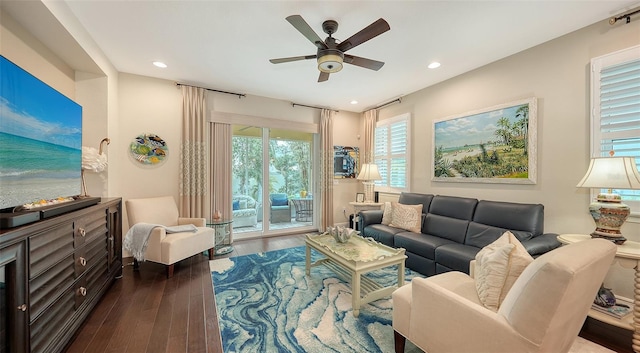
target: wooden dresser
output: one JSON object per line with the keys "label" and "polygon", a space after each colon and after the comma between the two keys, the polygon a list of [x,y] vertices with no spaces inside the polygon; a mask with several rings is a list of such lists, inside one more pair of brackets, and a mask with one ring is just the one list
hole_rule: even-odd
{"label": "wooden dresser", "polygon": [[120,198],[101,200],[99,204],[19,227],[0,231],[0,265],[4,279],[3,310],[8,319],[6,327],[1,329],[0,353],[44,352],[49,353],[62,352],[91,311],[112,283],[122,275],[122,204]]}

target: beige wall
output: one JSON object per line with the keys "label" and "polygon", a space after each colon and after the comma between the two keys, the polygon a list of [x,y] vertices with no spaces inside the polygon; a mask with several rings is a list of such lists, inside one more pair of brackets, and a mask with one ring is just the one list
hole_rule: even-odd
{"label": "beige wall", "polygon": [[[506,201],[543,203],[545,207],[545,228],[547,232],[589,234],[594,228],[594,223],[587,210],[590,202],[589,190],[575,187],[586,171],[590,157],[589,124],[589,108],[590,62],[591,58],[640,44],[640,21],[611,27],[605,20],[575,32],[404,97],[401,104],[393,105],[380,111],[380,119],[386,119],[409,111],[413,116],[412,191]],[[432,144],[433,122],[439,119],[518,100],[536,96],[538,100],[538,143],[537,166],[538,180],[535,185],[478,184],[437,182],[431,181],[432,169]],[[618,293],[629,297],[633,296],[633,271],[613,267],[605,283]],[[640,242],[640,218],[636,217],[621,228],[627,238]]]}

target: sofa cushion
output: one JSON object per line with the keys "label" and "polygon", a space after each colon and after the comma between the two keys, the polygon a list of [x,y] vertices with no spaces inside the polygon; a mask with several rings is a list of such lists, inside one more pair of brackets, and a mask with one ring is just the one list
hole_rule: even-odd
{"label": "sofa cushion", "polygon": [[410,232],[401,232],[394,235],[394,246],[397,248],[404,248],[420,256],[431,260],[435,260],[435,249],[445,244],[455,244],[454,241],[439,237],[426,235],[426,234]]}
{"label": "sofa cushion", "polygon": [[[513,231],[523,231],[532,236],[537,236],[543,233],[544,225],[544,207],[540,204],[529,204],[480,200],[473,216],[473,221],[479,223]],[[514,233],[521,241],[528,240],[521,237],[526,233],[519,234]]]}
{"label": "sofa cushion", "polygon": [[242,199],[238,200],[239,202],[239,209],[244,209],[248,208],[248,203],[246,199]]}
{"label": "sofa cushion", "polygon": [[288,205],[288,201],[286,197],[274,197],[272,200],[272,206],[286,206]]}
{"label": "sofa cushion", "polygon": [[476,262],[475,281],[478,294],[480,300],[484,306],[496,312],[508,292],[522,272],[533,260],[532,258],[513,234],[507,231],[502,236],[492,243],[480,250],[476,256]]}
{"label": "sofa cushion", "polygon": [[366,236],[371,238],[383,244],[388,246],[395,247],[395,241],[394,236],[398,233],[403,232],[403,230],[398,228],[391,227],[387,225],[377,224],[373,224],[366,227]]}
{"label": "sofa cushion", "polygon": [[469,221],[429,213],[426,215],[422,231],[423,233],[447,239],[460,243],[464,243],[465,236],[469,222]]}
{"label": "sofa cushion", "polygon": [[532,233],[526,231],[522,231],[500,228],[474,222],[470,222],[467,231],[465,240],[465,244],[480,248],[484,247],[498,239],[506,231],[511,231],[519,241],[525,241],[532,238]]}
{"label": "sofa cushion", "polygon": [[389,226],[400,228],[412,232],[420,232],[422,223],[422,205],[404,205],[393,201],[392,206],[392,218],[391,222]]}
{"label": "sofa cushion", "polygon": [[421,213],[427,214],[431,203],[434,196],[430,194],[410,193],[406,193],[404,192],[400,194],[398,201],[399,203],[407,205],[412,205],[421,204],[423,205],[423,209]]}
{"label": "sofa cushion", "polygon": [[428,213],[448,217],[471,221],[478,201],[478,199],[437,195],[436,194],[431,202]]}
{"label": "sofa cushion", "polygon": [[390,202],[385,202],[384,206],[383,207],[383,212],[381,224],[385,225],[389,225],[391,223],[393,211],[392,203]]}
{"label": "sofa cushion", "polygon": [[232,203],[232,210],[239,210],[240,208],[240,204],[239,200],[234,200]]}
{"label": "sofa cushion", "polygon": [[451,244],[445,244],[435,249],[435,259],[437,263],[445,267],[449,270],[453,270],[462,272],[469,273],[469,264],[475,257],[480,250],[480,248],[462,244],[455,243]]}

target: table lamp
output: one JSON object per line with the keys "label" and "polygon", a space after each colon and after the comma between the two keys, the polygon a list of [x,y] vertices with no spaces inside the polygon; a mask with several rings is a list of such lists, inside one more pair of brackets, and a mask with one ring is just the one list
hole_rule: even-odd
{"label": "table lamp", "polygon": [[590,234],[594,238],[598,237],[610,240],[617,244],[623,244],[626,240],[619,230],[630,214],[630,208],[622,202],[620,195],[613,193],[613,189],[640,189],[640,174],[633,157],[613,157],[614,152],[610,152],[610,157],[602,157],[592,158],[586,174],[578,184],[577,187],[608,189],[608,193],[599,193],[596,199],[589,206],[590,213],[596,224],[596,230]]}
{"label": "table lamp", "polygon": [[360,172],[356,179],[363,180],[365,192],[365,202],[371,203],[374,202],[374,181],[382,179],[378,170],[378,166],[375,164],[363,164]]}

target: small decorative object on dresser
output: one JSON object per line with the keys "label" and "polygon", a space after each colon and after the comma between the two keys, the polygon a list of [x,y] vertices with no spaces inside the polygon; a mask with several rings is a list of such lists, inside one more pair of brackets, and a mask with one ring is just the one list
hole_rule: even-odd
{"label": "small decorative object on dresser", "polygon": [[356,202],[360,203],[364,202],[364,193],[357,193],[356,196]]}

